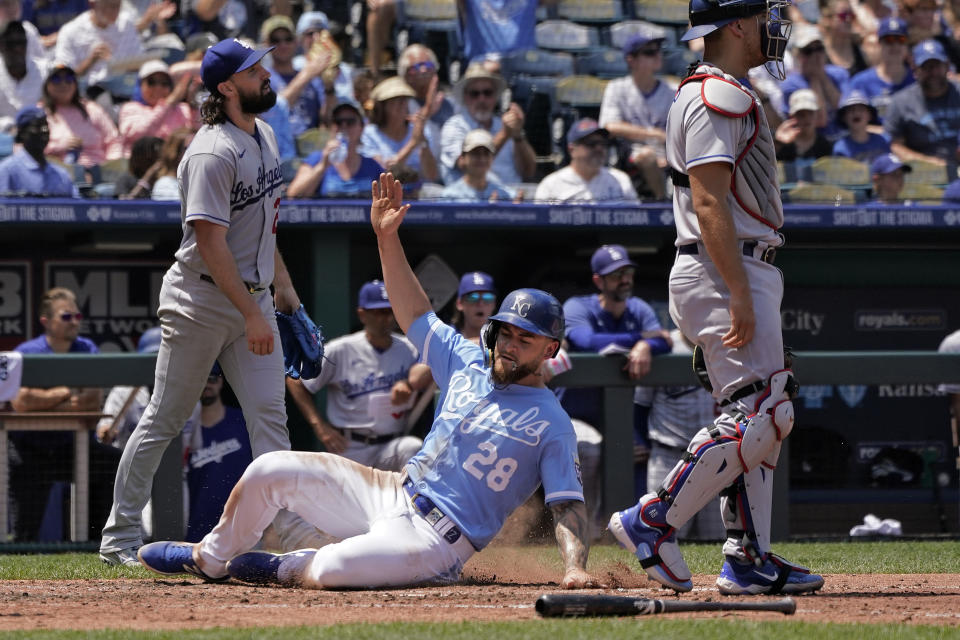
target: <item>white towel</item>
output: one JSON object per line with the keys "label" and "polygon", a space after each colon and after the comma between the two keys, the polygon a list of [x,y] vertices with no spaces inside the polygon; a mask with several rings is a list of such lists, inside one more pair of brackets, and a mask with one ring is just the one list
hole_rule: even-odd
{"label": "white towel", "polygon": [[20,388],[21,384],[23,368],[23,358],[22,353],[11,351],[9,352],[0,352],[0,402],[5,402],[15,398]]}

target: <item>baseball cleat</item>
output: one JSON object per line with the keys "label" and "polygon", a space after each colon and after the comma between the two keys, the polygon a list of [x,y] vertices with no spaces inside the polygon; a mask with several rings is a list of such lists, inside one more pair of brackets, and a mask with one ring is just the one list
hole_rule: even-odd
{"label": "baseball cleat", "polygon": [[99,556],[102,562],[111,566],[140,567],[141,564],[137,556],[137,548],[128,548],[112,552],[100,552]]}
{"label": "baseball cleat", "polygon": [[825,584],[822,576],[811,573],[809,569],[789,562],[783,558],[769,552],[761,568],[752,563],[743,563],[737,558],[726,556],[722,570],[716,582],[719,592],[724,595],[750,595],[783,593],[788,594],[798,594],[816,591]]}
{"label": "baseball cleat", "polygon": [[616,512],[612,515],[608,524],[608,529],[621,546],[630,551],[637,557],[648,576],[665,587],[681,592],[691,591],[692,587],[691,573],[684,560],[676,540],[675,529],[665,522],[665,506],[655,494],[647,494],[635,506],[623,511]]}
{"label": "baseball cleat", "polygon": [[141,547],[137,553],[140,563],[147,568],[162,575],[169,575],[190,574],[212,582],[218,582],[225,581],[229,576],[217,577],[212,577],[205,574],[197,565],[193,557],[194,543],[162,541],[147,544]]}
{"label": "baseball cleat", "polygon": [[303,549],[282,554],[277,554],[261,551],[252,551],[238,555],[228,562],[226,567],[230,577],[240,581],[256,584],[277,584],[285,586],[296,586],[300,584],[303,569],[313,558],[316,553],[316,549]]}

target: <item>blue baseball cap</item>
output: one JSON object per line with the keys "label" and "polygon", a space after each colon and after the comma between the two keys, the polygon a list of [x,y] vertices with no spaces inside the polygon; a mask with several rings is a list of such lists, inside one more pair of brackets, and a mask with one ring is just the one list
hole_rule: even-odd
{"label": "blue baseball cap", "polygon": [[913,169],[908,165],[904,164],[894,153],[888,153],[879,156],[874,159],[871,165],[871,173],[885,175],[893,172],[902,168],[904,172],[909,172]]}
{"label": "blue baseball cap", "polygon": [[591,267],[594,273],[600,275],[606,275],[623,267],[628,266],[636,267],[637,265],[631,260],[625,248],[621,245],[612,244],[602,246],[596,250],[591,258]]}
{"label": "blue baseball cap", "polygon": [[472,292],[496,292],[493,277],[484,272],[478,271],[475,271],[464,274],[461,278],[458,290],[458,298]]}
{"label": "blue baseball cap", "polygon": [[849,90],[841,97],[836,114],[836,120],[838,125],[845,128],[844,115],[847,108],[856,105],[862,105],[867,107],[870,113],[869,124],[879,124],[878,111],[870,102],[869,98],[862,91],[855,89]]}
{"label": "blue baseball cap", "polygon": [[949,63],[949,59],[943,47],[939,41],[930,39],[921,42],[913,48],[912,53],[915,65],[919,67],[930,60],[937,60],[944,63]]}
{"label": "blue baseball cap", "polygon": [[47,117],[44,109],[36,106],[28,106],[22,108],[16,113],[15,120],[16,128],[19,130],[27,127],[36,120],[44,119]]}
{"label": "blue baseball cap", "polygon": [[594,133],[600,132],[605,136],[609,138],[610,134],[605,128],[600,127],[597,121],[591,118],[581,118],[572,124],[567,134],[567,143],[575,143],[584,138]]}
{"label": "blue baseball cap", "polygon": [[159,351],[161,340],[161,327],[152,327],[143,333],[138,340],[137,351],[140,353],[154,353]]}
{"label": "blue baseball cap", "polygon": [[907,37],[908,33],[907,23],[903,20],[895,17],[890,17],[879,20],[877,36],[881,38],[892,35]]}
{"label": "blue baseball cap", "polygon": [[359,292],[358,299],[358,307],[362,309],[371,309],[392,308],[383,282],[379,280],[373,280],[362,285]]}
{"label": "blue baseball cap", "polygon": [[218,85],[230,78],[233,74],[252,67],[274,48],[257,49],[246,44],[237,39],[225,39],[207,49],[203,57],[201,65],[201,76],[204,86],[210,91],[216,91]]}
{"label": "blue baseball cap", "polygon": [[309,11],[302,14],[298,20],[296,26],[296,35],[302,35],[307,31],[312,29],[325,30],[329,30],[329,21],[327,15],[320,11]]}
{"label": "blue baseball cap", "polygon": [[625,42],[622,49],[624,55],[632,55],[642,48],[646,45],[652,43],[661,43],[666,39],[663,35],[655,33],[651,30],[639,32],[629,37]]}

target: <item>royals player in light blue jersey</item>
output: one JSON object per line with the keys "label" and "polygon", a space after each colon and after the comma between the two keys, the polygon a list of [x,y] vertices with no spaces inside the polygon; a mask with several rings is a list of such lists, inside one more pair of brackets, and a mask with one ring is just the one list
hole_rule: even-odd
{"label": "royals player in light blue jersey", "polygon": [[[371,221],[377,236],[386,287],[397,321],[430,368],[445,397],[422,447],[402,473],[378,470],[329,453],[275,452],[260,456],[249,466],[231,496],[219,524],[200,543],[156,542],[140,549],[141,563],[161,574],[191,573],[214,581],[228,576],[247,582],[322,588],[395,586],[459,580],[465,561],[489,543],[510,513],[543,484],[565,570],[561,585],[567,589],[600,586],[586,571],[588,531],[573,425],[540,375],[541,364],[556,354],[563,336],[563,310],[553,296],[537,289],[522,289],[509,293],[482,333],[481,345],[473,344],[437,318],[405,257],[397,231],[410,205],[402,205],[402,185],[384,173],[372,188]],[[248,552],[280,508],[287,508],[341,542],[279,555],[258,551]]]}

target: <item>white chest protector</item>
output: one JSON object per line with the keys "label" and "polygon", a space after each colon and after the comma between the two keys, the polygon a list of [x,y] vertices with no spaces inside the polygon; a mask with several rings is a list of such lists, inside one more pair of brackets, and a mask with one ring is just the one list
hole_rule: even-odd
{"label": "white chest protector", "polygon": [[733,77],[710,65],[700,65],[696,71],[681,82],[681,87],[688,82],[699,82],[701,86],[701,98],[706,107],[717,113],[730,118],[749,118],[753,124],[753,131],[744,148],[737,152],[731,182],[731,193],[738,203],[749,215],[775,230],[783,225],[783,212],[773,138],[763,110],[759,106],[756,96]]}

